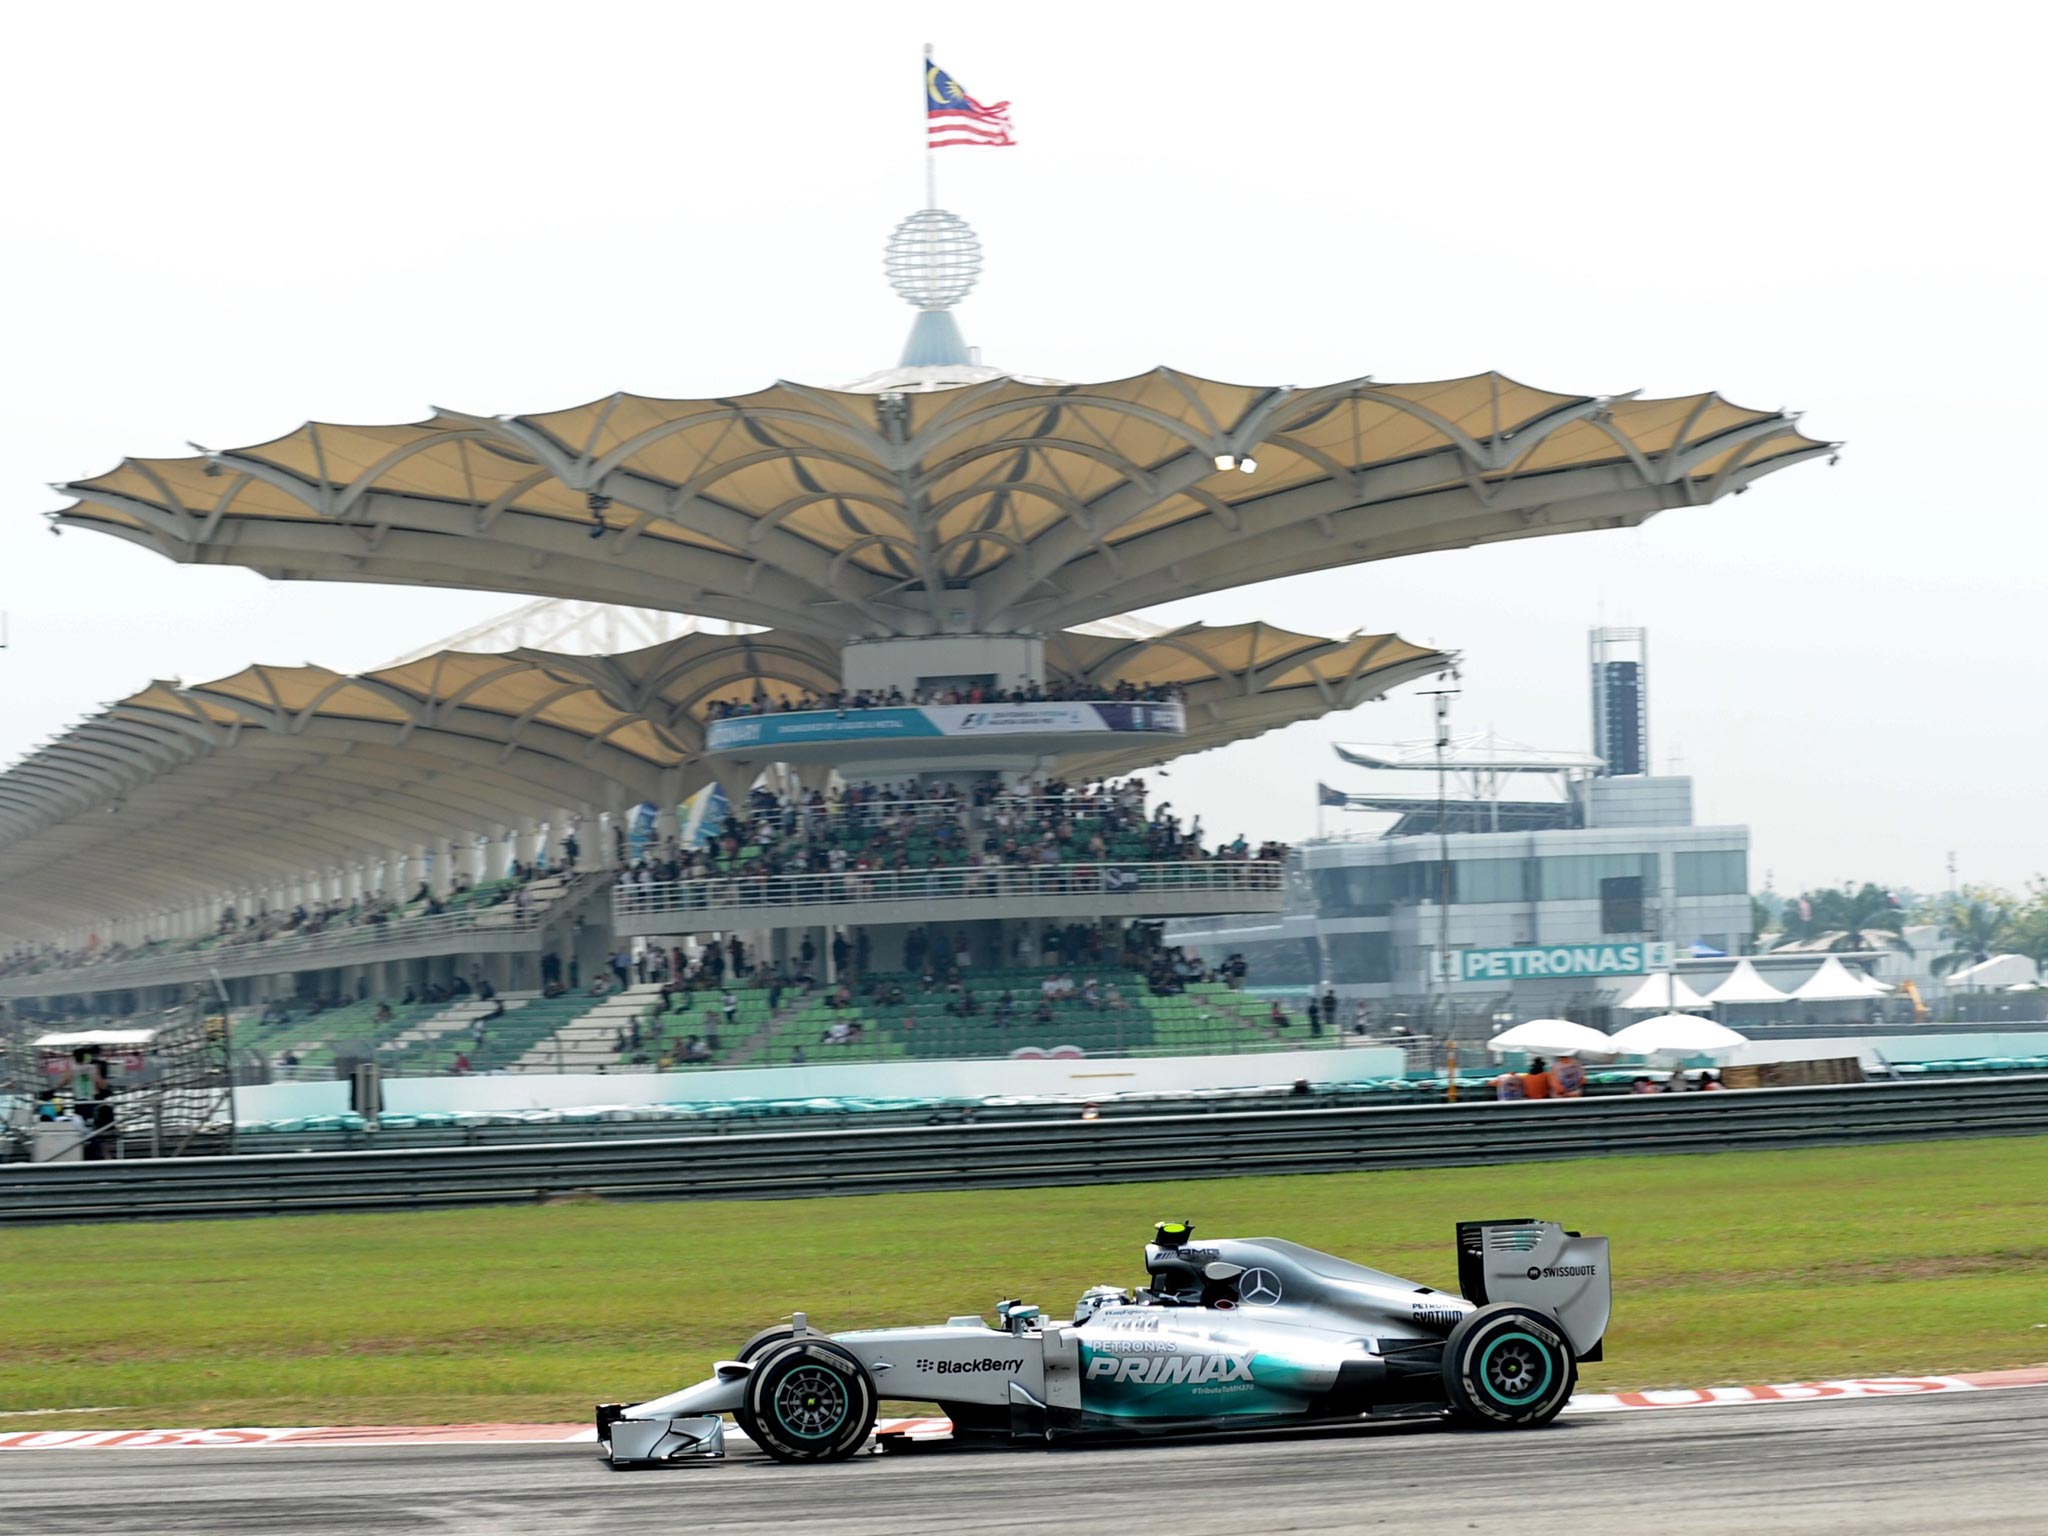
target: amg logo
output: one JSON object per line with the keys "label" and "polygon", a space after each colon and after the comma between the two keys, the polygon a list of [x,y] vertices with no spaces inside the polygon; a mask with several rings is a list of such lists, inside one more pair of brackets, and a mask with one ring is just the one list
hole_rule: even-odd
{"label": "amg logo", "polygon": [[1085,1375],[1088,1380],[1112,1380],[1118,1384],[1166,1385],[1173,1384],[1204,1385],[1217,1382],[1252,1381],[1250,1356],[1207,1355],[1150,1356],[1133,1358],[1099,1355],[1090,1361]]}
{"label": "amg logo", "polygon": [[1022,1359],[1010,1360],[984,1357],[978,1359],[962,1361],[919,1359],[914,1362],[915,1369],[933,1374],[987,1373],[1001,1372],[1012,1373],[1022,1368]]}
{"label": "amg logo", "polygon": [[1590,1264],[1544,1267],[1530,1266],[1525,1277],[1532,1281],[1541,1278],[1566,1278],[1591,1277],[1597,1274],[1597,1266]]}

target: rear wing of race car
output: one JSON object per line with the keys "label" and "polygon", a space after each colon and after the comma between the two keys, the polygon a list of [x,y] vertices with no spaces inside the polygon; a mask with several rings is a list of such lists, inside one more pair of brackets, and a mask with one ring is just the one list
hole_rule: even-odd
{"label": "rear wing of race car", "polygon": [[1459,1222],[1456,1229],[1461,1294],[1478,1305],[1505,1301],[1532,1306],[1559,1319],[1580,1361],[1599,1361],[1611,1311],[1611,1278],[1607,1239],[1568,1232],[1556,1223],[1522,1218]]}

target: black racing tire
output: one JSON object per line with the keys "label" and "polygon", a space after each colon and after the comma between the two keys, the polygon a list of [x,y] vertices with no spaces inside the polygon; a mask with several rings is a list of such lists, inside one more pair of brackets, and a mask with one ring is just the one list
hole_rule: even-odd
{"label": "black racing tire", "polygon": [[1546,1424],[1557,1416],[1571,1396],[1577,1381],[1576,1359],[1570,1342],[1555,1318],[1529,1307],[1505,1303],[1482,1307],[1463,1318],[1446,1339],[1442,1367],[1447,1400],[1458,1421],[1485,1428],[1528,1428]]}
{"label": "black racing tire", "polygon": [[757,1357],[744,1389],[742,1426],[766,1454],[782,1462],[799,1463],[844,1460],[854,1454],[868,1441],[876,1420],[879,1396],[865,1367],[848,1350],[824,1338],[808,1337],[772,1344]]}
{"label": "black racing tire", "polygon": [[785,1322],[765,1328],[749,1338],[732,1358],[741,1362],[751,1361],[769,1345],[783,1341],[793,1336],[795,1326],[791,1323]]}
{"label": "black racing tire", "polygon": [[[769,1347],[789,1339],[794,1333],[794,1324],[787,1322],[772,1325],[758,1332],[743,1344],[733,1358],[741,1362],[752,1361]],[[757,1423],[743,1404],[733,1412],[735,1420],[742,1432],[757,1444],[761,1441]]]}

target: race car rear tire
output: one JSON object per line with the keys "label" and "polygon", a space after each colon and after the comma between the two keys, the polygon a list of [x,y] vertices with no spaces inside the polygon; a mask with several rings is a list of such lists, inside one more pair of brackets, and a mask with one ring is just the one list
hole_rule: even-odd
{"label": "race car rear tire", "polygon": [[1447,1338],[1442,1359],[1447,1401],[1459,1421],[1487,1428],[1532,1428],[1552,1421],[1569,1399],[1578,1381],[1573,1347],[1555,1319],[1530,1307],[1506,1303],[1482,1307],[1462,1319]]}
{"label": "race car rear tire", "polygon": [[777,1460],[796,1463],[840,1460],[851,1456],[867,1442],[877,1417],[878,1398],[874,1383],[860,1361],[844,1348],[826,1339],[809,1337],[774,1343],[757,1356],[745,1387],[740,1424],[763,1451]]}

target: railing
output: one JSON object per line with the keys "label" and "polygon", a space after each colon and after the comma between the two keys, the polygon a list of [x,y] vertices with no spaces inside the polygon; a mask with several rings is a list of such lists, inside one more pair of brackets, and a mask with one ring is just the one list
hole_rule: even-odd
{"label": "railing", "polygon": [[736,818],[755,828],[765,824],[780,832],[787,828],[806,829],[819,824],[828,828],[854,827],[867,828],[891,825],[930,825],[962,822],[965,805],[959,799],[917,799],[882,800],[809,806],[779,807],[763,811],[747,811]]}
{"label": "railing", "polygon": [[1126,810],[1140,822],[1146,820],[1144,804],[1136,797],[1127,805],[1114,793],[1088,795],[1077,793],[1064,796],[1003,796],[975,810],[975,819],[980,826],[993,824],[999,813],[1007,813],[1013,818],[1043,821],[1057,819],[1098,819],[1118,809]]}
{"label": "railing", "polygon": [[576,876],[546,901],[519,908],[514,901],[446,913],[374,920],[309,932],[281,932],[260,940],[238,940],[232,937],[197,948],[169,945],[145,953],[92,965],[0,977],[0,995],[33,996],[82,990],[97,991],[126,984],[152,985],[204,979],[213,969],[241,972],[245,962],[258,961],[266,968],[277,961],[345,955],[371,947],[459,941],[479,935],[529,934],[540,928],[561,903],[580,896],[611,876]]}
{"label": "railing", "polygon": [[2020,1077],[1579,1100],[1161,1115],[768,1134],[748,1133],[391,1151],[275,1154],[40,1165],[0,1169],[0,1224],[524,1203],[569,1191],[606,1198],[752,1198],[1159,1180],[1441,1166],[1680,1152],[2030,1134],[2048,1130],[2048,1074]]}
{"label": "railing", "polygon": [[1224,894],[1282,891],[1282,865],[1279,861],[1204,860],[1155,863],[1079,862],[1031,866],[958,866],[910,871],[850,870],[836,874],[723,876],[619,886],[614,894],[614,913],[619,917],[744,908],[1045,898],[1081,896],[1129,897],[1170,893]]}

